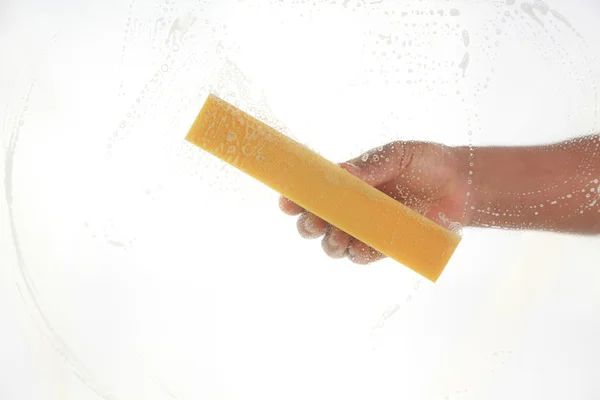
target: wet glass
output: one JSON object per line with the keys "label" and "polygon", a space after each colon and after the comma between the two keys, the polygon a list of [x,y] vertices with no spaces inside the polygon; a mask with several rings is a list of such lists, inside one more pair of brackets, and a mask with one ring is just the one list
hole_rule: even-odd
{"label": "wet glass", "polygon": [[[600,205],[599,72],[597,28],[600,6],[593,1],[557,2],[362,1],[165,0],[161,1],[57,2],[10,2],[2,13],[1,120],[0,308],[1,370],[21,365],[14,380],[0,383],[7,398],[34,397],[92,399],[279,399],[332,398],[417,399],[592,398],[598,391],[600,277],[599,260]],[[435,285],[401,264],[376,253],[302,210],[281,213],[278,193],[183,140],[210,92],[215,94],[336,163],[350,161],[371,176],[387,176],[375,184],[382,192],[464,238],[441,277]]]}

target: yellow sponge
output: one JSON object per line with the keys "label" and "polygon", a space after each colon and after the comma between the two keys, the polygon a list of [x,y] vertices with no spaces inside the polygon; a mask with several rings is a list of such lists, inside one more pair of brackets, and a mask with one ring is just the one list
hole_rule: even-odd
{"label": "yellow sponge", "polygon": [[460,241],[460,236],[443,228],[355,177],[340,167],[212,94],[208,98],[186,137],[187,140],[260,181],[316,215],[432,281],[437,280]]}

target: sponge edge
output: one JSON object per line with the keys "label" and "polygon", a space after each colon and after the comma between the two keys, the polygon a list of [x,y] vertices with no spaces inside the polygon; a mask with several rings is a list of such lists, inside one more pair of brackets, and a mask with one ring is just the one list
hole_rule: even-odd
{"label": "sponge edge", "polygon": [[186,140],[255,178],[326,221],[434,282],[438,279],[461,240],[459,235],[447,230],[355,177],[343,169],[292,139],[280,133],[211,93],[187,135]]}

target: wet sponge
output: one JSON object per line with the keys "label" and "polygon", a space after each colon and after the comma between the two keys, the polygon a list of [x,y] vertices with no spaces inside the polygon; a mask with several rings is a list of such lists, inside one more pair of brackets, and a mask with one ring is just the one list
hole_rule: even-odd
{"label": "wet sponge", "polygon": [[438,279],[461,239],[459,235],[445,229],[357,178],[342,168],[221,99],[210,94],[186,137],[188,141],[255,178],[316,215],[432,281]]}

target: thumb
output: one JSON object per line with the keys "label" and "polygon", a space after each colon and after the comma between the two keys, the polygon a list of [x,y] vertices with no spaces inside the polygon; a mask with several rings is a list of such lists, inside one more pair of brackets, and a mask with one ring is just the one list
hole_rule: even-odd
{"label": "thumb", "polygon": [[404,156],[406,153],[408,143],[402,142],[393,142],[386,145],[371,150],[356,158],[340,164],[341,167],[358,178],[373,186],[379,186],[397,177],[403,169]]}

